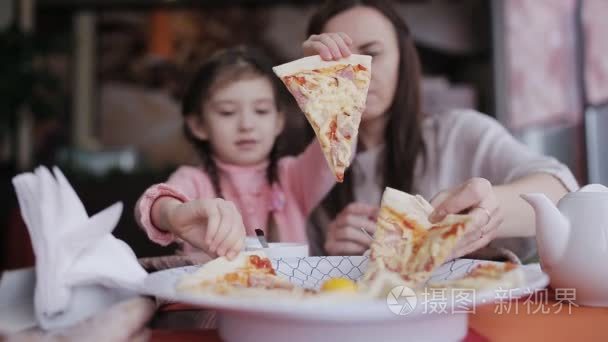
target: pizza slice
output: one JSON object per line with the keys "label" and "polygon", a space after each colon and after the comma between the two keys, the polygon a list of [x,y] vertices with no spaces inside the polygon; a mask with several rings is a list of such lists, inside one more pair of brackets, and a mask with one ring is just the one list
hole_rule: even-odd
{"label": "pizza slice", "polygon": [[310,124],[313,128],[329,165],[339,182],[343,181],[344,172],[351,162],[353,142],[357,136],[362,114],[364,110],[371,77],[371,56],[361,55],[352,55],[337,61],[324,61],[318,56],[307,57],[274,67],[275,74],[280,78],[294,98]]}
{"label": "pizza slice", "polygon": [[227,294],[239,289],[274,289],[291,290],[295,287],[289,281],[278,276],[272,266],[270,259],[261,251],[252,251],[250,252],[242,252],[232,261],[222,257],[213,260],[205,264],[195,272],[182,277],[177,285],[177,290],[181,292],[198,293],[208,293]]}
{"label": "pizza slice", "polygon": [[429,282],[429,287],[434,288],[445,288],[468,289],[482,290],[503,288],[501,289],[510,289],[519,287],[525,283],[523,271],[519,265],[509,262],[500,263],[496,262],[479,263],[464,277],[459,279],[435,282]]}
{"label": "pizza slice", "polygon": [[469,215],[449,215],[441,222],[433,224],[427,218],[434,209],[425,199],[418,195],[414,196],[388,187],[383,194],[374,240],[371,245],[370,261],[361,281],[362,286],[368,291],[381,295],[394,286],[401,285],[417,288],[425,284],[434,270],[446,261],[456,244],[463,235],[470,219]]}

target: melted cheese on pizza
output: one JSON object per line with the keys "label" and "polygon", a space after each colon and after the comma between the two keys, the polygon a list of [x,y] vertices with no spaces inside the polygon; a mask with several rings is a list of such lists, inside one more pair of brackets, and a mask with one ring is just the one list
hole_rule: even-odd
{"label": "melted cheese on pizza", "polygon": [[301,88],[302,93],[308,100],[304,106],[305,111],[311,116],[314,122],[318,123],[322,123],[324,118],[328,115],[341,115],[350,116],[362,111],[365,106],[365,97],[361,95],[361,91],[354,79],[347,78],[346,76],[342,76],[342,71],[350,69],[351,71],[345,73],[359,78],[363,77],[362,73],[352,71],[353,68],[349,65],[341,69],[332,68],[299,73],[297,76],[302,77],[307,85]]}
{"label": "melted cheese on pizza", "polygon": [[422,285],[430,278],[432,271],[445,261],[461,236],[464,234],[468,218],[464,216],[449,216],[440,223],[433,225],[428,220],[428,216],[432,211],[432,206],[419,196],[414,196],[387,187],[383,196],[381,207],[377,222],[377,227],[371,247],[370,262],[362,280],[367,287],[381,292],[392,286],[403,285],[416,288]]}
{"label": "melted cheese on pizza", "polygon": [[248,287],[257,285],[254,279],[263,279],[265,275],[277,276],[268,258],[262,258],[257,255],[252,255],[248,257],[247,264],[243,267],[232,272],[230,272],[216,278],[216,281],[226,283],[233,285],[244,286]]}
{"label": "melted cheese on pizza", "polygon": [[224,258],[219,258],[210,262],[193,274],[188,275],[181,279],[178,285],[178,289],[189,292],[197,292],[212,291],[218,293],[228,293],[231,289],[238,288],[290,289],[294,287],[287,281],[277,276],[273,268],[270,260],[261,252],[247,252],[240,255],[234,261],[228,261]]}
{"label": "melted cheese on pizza", "polygon": [[303,71],[284,77],[284,81],[292,94],[293,94],[315,130],[323,148],[331,150],[330,156],[335,159],[328,161],[339,168],[344,168],[349,164],[351,155],[350,142],[357,133],[358,128],[365,105],[367,89],[370,78],[370,73],[363,65],[338,65],[327,68]]}
{"label": "melted cheese on pizza", "polygon": [[404,280],[418,282],[426,280],[434,268],[441,264],[448,255],[455,242],[464,232],[465,226],[463,222],[459,222],[435,225],[428,228],[404,214],[400,214],[393,209],[385,206],[381,210],[378,220],[378,229],[372,246],[371,257],[375,262],[383,264],[383,268],[401,275]]}

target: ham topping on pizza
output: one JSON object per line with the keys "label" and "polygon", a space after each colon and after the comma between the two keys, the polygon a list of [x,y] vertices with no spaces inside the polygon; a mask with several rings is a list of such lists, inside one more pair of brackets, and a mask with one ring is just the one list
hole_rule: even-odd
{"label": "ham topping on pizza", "polygon": [[350,57],[336,61],[324,61],[318,56],[307,57],[272,68],[293,96],[314,130],[329,165],[339,182],[343,181],[343,175],[353,156],[352,149],[353,140],[357,137],[361,116],[364,110],[371,76],[371,56],[351,55]]}
{"label": "ham topping on pizza", "polygon": [[[464,233],[470,218],[465,215],[450,215],[441,222],[434,224],[428,221],[428,217],[433,210],[432,206],[421,197],[412,195],[387,187],[383,195],[380,212],[377,221],[377,227],[371,247],[370,260],[368,267],[361,281],[368,287],[377,291],[383,291],[392,285],[396,285],[400,282],[414,288],[422,286],[430,278],[432,271],[444,263],[460,238]],[[389,280],[394,284],[377,284],[377,282],[385,282]]]}

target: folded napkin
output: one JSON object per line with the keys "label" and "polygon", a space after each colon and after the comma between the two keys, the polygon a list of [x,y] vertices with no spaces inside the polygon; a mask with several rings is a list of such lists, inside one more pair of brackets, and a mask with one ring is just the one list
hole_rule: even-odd
{"label": "folded napkin", "polygon": [[53,169],[54,176],[46,167],[39,167],[32,173],[23,173],[13,178],[22,216],[29,232],[36,258],[36,282],[34,300],[36,318],[43,329],[50,330],[70,326],[83,320],[109,307],[118,302],[135,295],[135,292],[147,274],[137,261],[136,256],[127,244],[111,235],[122,213],[122,206],[120,202],[90,217],[76,193],[58,167]]}

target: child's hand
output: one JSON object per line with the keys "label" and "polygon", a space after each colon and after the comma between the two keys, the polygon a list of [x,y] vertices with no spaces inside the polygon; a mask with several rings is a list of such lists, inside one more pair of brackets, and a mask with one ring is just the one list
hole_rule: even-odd
{"label": "child's hand", "polygon": [[329,61],[347,57],[351,55],[350,47],[354,41],[346,34],[342,32],[336,33],[325,33],[318,35],[311,35],[302,45],[304,53],[307,57],[316,54],[320,55],[323,60]]}
{"label": "child's hand", "polygon": [[207,200],[196,200],[184,203],[177,204],[171,208],[168,214],[168,220],[172,232],[192,245],[202,249],[207,252],[232,259],[241,251],[244,246],[245,238],[245,229],[243,223],[242,217],[233,203],[222,199],[211,199]]}

